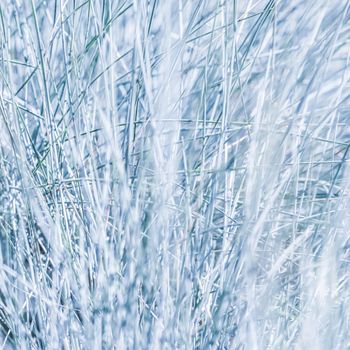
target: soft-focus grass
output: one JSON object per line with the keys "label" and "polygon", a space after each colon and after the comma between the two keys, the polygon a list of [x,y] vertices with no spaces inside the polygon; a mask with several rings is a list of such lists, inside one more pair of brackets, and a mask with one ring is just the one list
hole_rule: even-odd
{"label": "soft-focus grass", "polygon": [[0,326],[2,335],[0,349],[337,349],[350,349],[349,228],[349,82],[350,2],[345,0],[320,1],[136,0],[1,0],[0,9]]}

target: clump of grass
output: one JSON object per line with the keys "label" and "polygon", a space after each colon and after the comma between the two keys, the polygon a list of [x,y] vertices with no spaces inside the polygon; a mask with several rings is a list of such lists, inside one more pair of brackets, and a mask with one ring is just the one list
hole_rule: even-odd
{"label": "clump of grass", "polygon": [[349,1],[315,2],[266,0],[256,1],[197,0],[191,1],[4,0],[0,5],[0,311],[1,349],[345,349],[349,347],[349,265],[348,219],[349,201],[349,39]]}

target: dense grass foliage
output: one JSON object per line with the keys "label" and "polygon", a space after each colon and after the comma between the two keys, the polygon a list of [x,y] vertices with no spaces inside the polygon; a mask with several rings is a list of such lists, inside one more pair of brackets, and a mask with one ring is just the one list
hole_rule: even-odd
{"label": "dense grass foliage", "polygon": [[258,350],[263,349],[350,349],[350,217],[349,186],[350,108],[350,1],[344,0],[0,0],[0,264],[0,349],[184,349]]}

